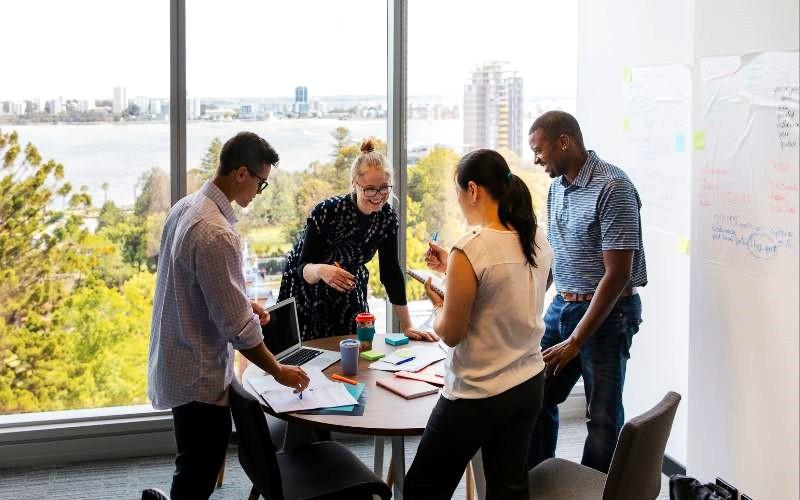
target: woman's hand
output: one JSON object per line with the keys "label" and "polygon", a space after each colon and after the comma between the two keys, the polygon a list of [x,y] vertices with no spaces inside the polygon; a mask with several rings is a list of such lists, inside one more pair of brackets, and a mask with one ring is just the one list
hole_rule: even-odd
{"label": "woman's hand", "polygon": [[355,277],[350,273],[344,269],[333,265],[325,264],[318,264],[319,268],[318,273],[320,278],[329,286],[340,292],[346,292],[352,290],[355,286]]}
{"label": "woman's hand", "polygon": [[264,309],[261,305],[254,301],[252,301],[251,306],[254,313],[259,317],[259,321],[262,326],[267,324],[270,320],[269,312]]}
{"label": "woman's hand", "polygon": [[278,372],[274,376],[277,382],[285,386],[292,388],[296,393],[301,392],[307,388],[310,380],[307,374],[298,366],[279,364],[278,367]]}
{"label": "woman's hand", "polygon": [[425,261],[429,269],[442,273],[446,272],[449,253],[444,248],[432,242],[429,242],[429,248],[425,255]]}
{"label": "woman's hand", "polygon": [[410,340],[414,340],[434,342],[439,340],[439,337],[434,333],[421,330],[415,328],[411,325],[404,326],[400,324],[400,327],[403,332]]}
{"label": "woman's hand", "polygon": [[428,297],[431,301],[433,305],[434,309],[439,309],[443,307],[443,296],[434,290],[432,286],[432,278],[429,277],[424,284],[426,293]]}

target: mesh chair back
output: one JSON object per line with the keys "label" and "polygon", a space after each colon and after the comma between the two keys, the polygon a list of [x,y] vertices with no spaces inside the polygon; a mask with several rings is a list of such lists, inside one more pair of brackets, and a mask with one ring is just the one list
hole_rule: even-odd
{"label": "mesh chair back", "polygon": [[238,439],[238,454],[241,466],[253,484],[262,496],[270,500],[284,500],[282,481],[275,453],[276,449],[271,439],[267,421],[259,401],[246,391],[239,383],[234,380],[231,385],[230,394],[230,404]]}
{"label": "mesh chair back", "polygon": [[603,500],[627,500],[656,499],[660,491],[663,456],[676,411],[681,398],[679,394],[670,391],[655,407],[625,423],[621,431],[613,457],[603,494]]}

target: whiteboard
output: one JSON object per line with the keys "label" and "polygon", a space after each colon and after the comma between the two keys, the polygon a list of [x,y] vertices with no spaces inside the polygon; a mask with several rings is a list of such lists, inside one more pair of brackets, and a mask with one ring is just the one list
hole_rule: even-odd
{"label": "whiteboard", "polygon": [[623,131],[623,166],[639,192],[643,205],[641,212],[643,227],[685,236],[689,218],[691,170],[691,72],[686,65],[663,65],[657,66],[628,68],[625,72]]}
{"label": "whiteboard", "polygon": [[703,58],[701,62],[702,106],[698,130],[693,133],[693,144],[697,155],[695,223],[699,225],[697,248],[701,260],[747,272],[787,277],[794,276],[793,288],[797,286],[798,260],[798,109],[798,52],[764,52],[745,55]]}

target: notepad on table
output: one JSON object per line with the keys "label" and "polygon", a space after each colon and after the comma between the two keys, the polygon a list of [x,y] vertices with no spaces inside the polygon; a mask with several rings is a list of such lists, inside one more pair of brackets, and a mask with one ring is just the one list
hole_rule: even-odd
{"label": "notepad on table", "polygon": [[438,387],[432,385],[421,381],[393,376],[377,379],[376,384],[407,399],[411,399],[424,396],[438,392]]}
{"label": "notepad on table", "polygon": [[444,379],[443,375],[439,373],[438,367],[429,366],[424,369],[417,372],[399,371],[395,372],[395,376],[403,378],[417,380],[438,386],[444,386]]}

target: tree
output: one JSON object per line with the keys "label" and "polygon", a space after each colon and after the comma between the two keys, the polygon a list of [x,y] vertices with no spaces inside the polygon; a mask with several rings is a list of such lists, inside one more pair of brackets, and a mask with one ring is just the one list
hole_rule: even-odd
{"label": "tree", "polygon": [[108,201],[108,198],[107,193],[109,188],[109,184],[108,182],[104,182],[101,184],[101,188],[104,192],[104,203],[105,205]]}
{"label": "tree", "polygon": [[[72,272],[79,255],[76,249],[87,235],[80,212],[92,204],[87,193],[71,194],[71,185],[63,181],[63,166],[53,160],[44,162],[35,146],[29,143],[23,148],[19,145],[17,132],[5,134],[0,131],[0,152],[3,158],[0,182],[0,255],[0,319],[11,325],[37,325],[36,330],[45,330],[51,312],[63,296],[64,286],[59,278]],[[66,212],[52,209],[55,196],[63,198]]]}
{"label": "tree", "polygon": [[134,205],[134,213],[141,217],[145,217],[151,214],[168,212],[171,206],[170,181],[168,174],[160,168],[154,167],[149,170],[141,174],[137,183],[140,193],[136,199]]}

